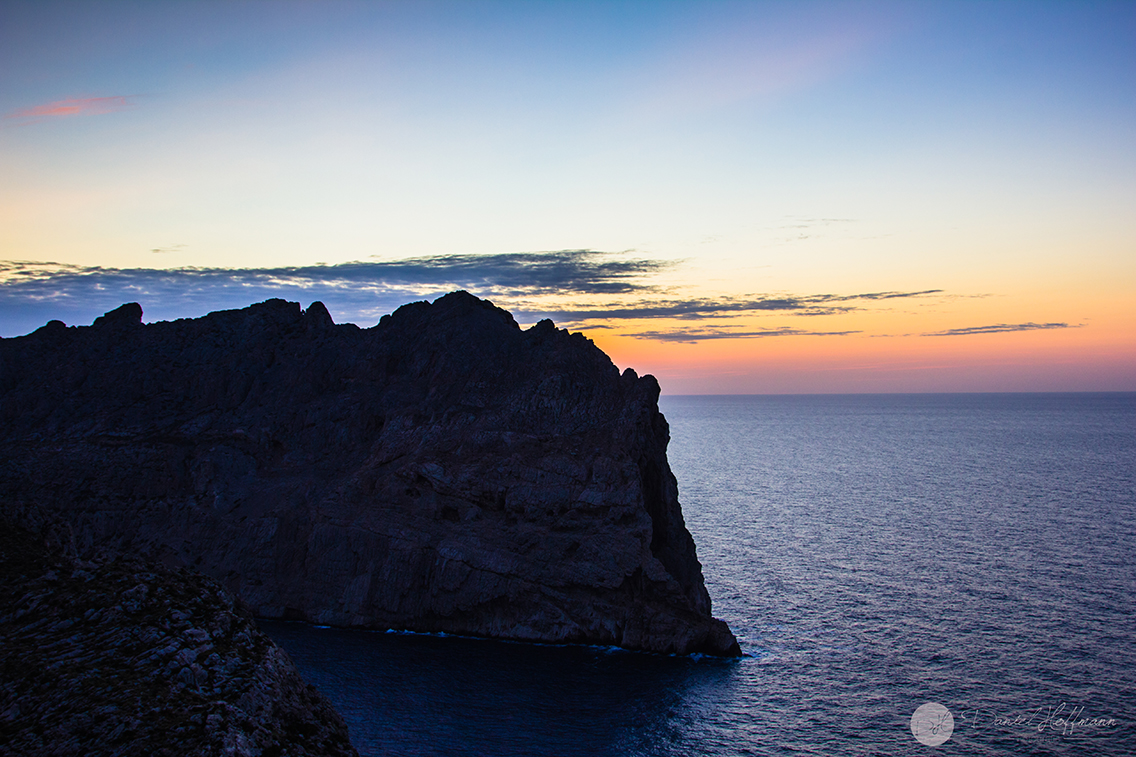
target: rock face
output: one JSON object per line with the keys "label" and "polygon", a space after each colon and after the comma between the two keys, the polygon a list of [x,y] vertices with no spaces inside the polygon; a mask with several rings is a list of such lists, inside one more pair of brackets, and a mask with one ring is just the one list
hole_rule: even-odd
{"label": "rock face", "polygon": [[0,528],[0,755],[35,757],[54,755],[122,756],[187,755],[357,757],[341,718],[314,688],[305,684],[285,654],[262,634],[219,585],[188,568],[172,569],[133,557],[103,555],[95,559],[79,560],[37,529],[35,534],[4,519]]}
{"label": "rock face", "polygon": [[276,300],[194,319],[143,325],[138,304],[125,305],[80,329],[54,321],[29,335],[0,342],[0,498],[57,512],[71,524],[79,550],[101,546],[187,564],[218,580],[262,617],[306,620],[336,626],[435,631],[531,641],[609,644],[645,651],[737,655],[740,649],[726,625],[710,616],[710,602],[666,458],[668,427],[657,406],[659,387],[653,377],[618,370],[592,342],[543,322],[522,332],[510,314],[462,291],[428,302],[408,304],[369,329],[333,324],[325,308]]}

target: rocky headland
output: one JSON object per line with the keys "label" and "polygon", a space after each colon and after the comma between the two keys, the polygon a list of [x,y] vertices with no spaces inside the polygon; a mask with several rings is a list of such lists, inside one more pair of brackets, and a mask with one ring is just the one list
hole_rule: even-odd
{"label": "rocky headland", "polygon": [[509,313],[464,292],[405,306],[369,329],[334,324],[325,308],[275,300],[193,319],[143,324],[138,304],[125,305],[82,328],[54,321],[24,337],[0,340],[0,496],[15,510],[37,508],[67,523],[78,556],[101,548],[195,569],[219,582],[259,617],[293,619],[343,627],[392,628],[544,642],[604,644],[660,653],[738,655],[739,647],[725,623],[715,619],[666,456],[669,429],[657,406],[659,387],[653,377],[622,372],[584,336],[558,329],[548,320],[522,331]]}

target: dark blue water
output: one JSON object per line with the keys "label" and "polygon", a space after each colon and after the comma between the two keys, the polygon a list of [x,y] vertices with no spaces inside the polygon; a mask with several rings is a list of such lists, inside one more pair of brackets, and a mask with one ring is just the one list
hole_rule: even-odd
{"label": "dark blue water", "polygon": [[[353,741],[363,755],[536,755],[1136,754],[1136,394],[1072,395],[946,395],[663,397],[662,406],[673,430],[669,455],[717,614],[731,624],[748,656],[738,661],[659,657],[592,648],[559,648],[447,638],[315,629],[297,624],[264,624],[348,720]],[[911,734],[914,709],[933,700],[954,717],[949,741],[927,747]]]}

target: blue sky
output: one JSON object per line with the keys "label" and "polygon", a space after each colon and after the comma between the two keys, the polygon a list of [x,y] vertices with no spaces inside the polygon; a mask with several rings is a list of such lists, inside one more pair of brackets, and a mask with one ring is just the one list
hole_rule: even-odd
{"label": "blue sky", "polygon": [[[6,3],[0,13],[0,337],[26,333],[53,317],[80,325],[124,301],[141,301],[148,320],[192,316],[273,296],[326,302],[335,319],[369,325],[401,303],[462,286],[515,311],[523,324],[546,314],[591,336],[621,364],[657,374],[674,391],[1136,389],[1136,213],[1136,3],[979,2],[891,3],[238,3]],[[739,308],[738,302],[837,301],[845,305],[811,309]],[[618,264],[625,265],[620,292],[595,287]],[[950,334],[959,347],[944,351],[934,334]],[[657,314],[688,312],[695,301],[700,321]]]}

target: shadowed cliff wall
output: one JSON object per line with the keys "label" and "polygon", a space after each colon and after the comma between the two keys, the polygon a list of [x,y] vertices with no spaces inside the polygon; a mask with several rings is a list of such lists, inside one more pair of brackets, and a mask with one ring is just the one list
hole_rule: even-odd
{"label": "shadowed cliff wall", "polygon": [[55,321],[25,337],[0,340],[0,497],[57,511],[71,523],[80,549],[104,545],[192,566],[226,585],[262,617],[302,619],[331,625],[437,631],[526,640],[610,644],[658,652],[738,654],[737,645],[725,624],[710,617],[710,602],[666,458],[668,427],[657,407],[659,388],[653,377],[620,372],[592,342],[543,322],[523,332],[508,313],[462,291],[433,302],[406,305],[371,329],[333,324],[325,308],[274,300],[197,319],[142,325],[139,305],[125,305],[87,327],[69,328]]}

